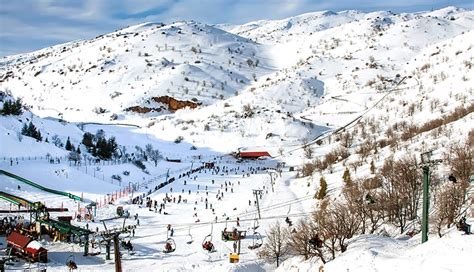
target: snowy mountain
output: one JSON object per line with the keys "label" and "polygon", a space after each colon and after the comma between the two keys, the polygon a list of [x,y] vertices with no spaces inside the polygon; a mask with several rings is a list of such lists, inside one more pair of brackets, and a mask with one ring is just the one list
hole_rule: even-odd
{"label": "snowy mountain", "polygon": [[[198,104],[208,105],[215,101],[227,98],[250,84],[256,77],[269,72],[272,66],[265,56],[263,47],[246,39],[203,24],[192,22],[179,22],[168,25],[148,23],[123,29],[88,41],[78,41],[52,47],[28,54],[4,58],[1,62],[3,72],[2,85],[16,94],[16,90],[21,86],[20,97],[40,112],[52,114],[56,112],[66,118],[74,116],[74,111],[82,111],[81,120],[88,118],[97,118],[96,114],[104,114],[108,117],[114,113],[119,114],[134,106],[144,107],[169,112],[169,108],[153,104],[153,97],[170,96],[178,100],[192,100]],[[57,107],[59,101],[64,107]]]}
{"label": "snowy mountain", "polygon": [[[322,176],[327,181],[328,199],[344,199],[342,174],[349,168],[354,180],[376,179],[387,159],[419,158],[420,153],[432,150],[445,161],[434,171],[440,180],[446,180],[452,169],[448,158],[454,144],[466,142],[472,151],[474,98],[472,70],[474,61],[474,11],[449,7],[435,11],[410,13],[343,11],[339,12],[325,11],[309,13],[281,20],[262,20],[240,25],[208,25],[192,21],[175,22],[170,24],[150,23],[127,27],[89,40],[71,42],[29,53],[0,58],[0,102],[22,98],[23,114],[0,116],[0,168],[40,181],[53,188],[84,195],[90,201],[100,200],[115,191],[141,184],[137,193],[150,193],[152,199],[160,201],[169,195],[183,194],[190,200],[190,205],[167,204],[170,215],[164,218],[149,209],[126,203],[127,197],[100,208],[100,217],[113,216],[117,204],[144,215],[141,234],[136,240],[138,255],[124,257],[124,265],[137,272],[144,265],[163,265],[158,269],[186,271],[260,271],[276,268],[259,260],[255,251],[246,251],[238,265],[227,264],[231,245],[219,241],[220,231],[239,217],[249,233],[256,217],[252,189],[267,190],[261,201],[267,219],[261,220],[259,232],[263,235],[275,221],[294,214],[292,219],[307,218],[322,202],[313,198],[320,189]],[[348,242],[347,250],[325,265],[328,271],[383,270],[394,259],[403,261],[393,271],[432,269],[430,254],[443,255],[434,249],[447,240],[456,258],[456,270],[464,271],[463,261],[472,239],[459,235],[456,230],[444,227],[445,236],[430,243],[419,245],[419,233],[411,238],[387,222],[374,234],[357,235]],[[117,144],[113,158],[97,163],[93,148],[84,144],[83,136],[92,133],[96,145],[100,134],[107,139],[114,138]],[[316,259],[303,261],[296,256],[286,261],[278,271],[316,271],[322,263]],[[35,189],[25,188],[25,196],[46,200],[52,205],[75,208],[76,202],[51,196]],[[239,150],[269,151],[273,159],[241,162],[228,155]],[[168,234],[164,229],[171,222],[176,225],[178,250],[175,255],[163,255],[161,251]],[[211,161],[227,168],[229,173],[207,170],[196,174],[196,178],[183,183],[186,171]],[[217,253],[203,253],[199,242],[213,227]],[[76,165],[62,144],[68,141],[78,148],[87,163]],[[80,258],[87,269],[113,270],[112,263]],[[295,167],[297,172],[285,167],[276,181],[258,167],[276,168],[277,163]],[[42,133],[42,141],[24,135],[22,128],[31,122]],[[176,177],[174,193],[166,188],[151,192],[168,176],[167,172]],[[208,185],[216,211],[201,207]],[[0,176],[4,192],[17,193],[14,181]],[[222,201],[213,200],[231,183],[238,183]],[[53,254],[53,270],[59,270],[65,256]],[[65,244],[49,244],[52,251],[63,252]],[[198,242],[191,245],[186,242],[192,231]],[[354,267],[359,255],[367,264]],[[471,223],[473,211],[463,205]],[[422,256],[419,263],[407,263],[411,258]],[[160,158],[153,162],[154,149],[159,150]],[[61,164],[49,163],[50,158],[62,159]],[[382,232],[390,237],[377,236]],[[416,226],[416,219],[408,223]]]}

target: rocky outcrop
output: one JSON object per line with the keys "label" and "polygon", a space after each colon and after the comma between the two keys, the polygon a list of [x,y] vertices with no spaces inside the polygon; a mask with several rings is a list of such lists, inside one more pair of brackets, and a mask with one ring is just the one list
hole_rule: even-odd
{"label": "rocky outcrop", "polygon": [[168,110],[172,112],[174,112],[180,109],[188,107],[192,109],[196,108],[200,104],[192,101],[183,101],[172,98],[174,97],[166,96],[161,96],[159,97],[152,97],[151,100],[155,101],[155,102],[164,104],[168,106]]}
{"label": "rocky outcrop", "polygon": [[153,108],[137,106],[131,106],[133,107],[126,108],[125,111],[130,111],[143,114],[148,113],[152,111],[156,112],[160,112],[161,110],[161,108]]}
{"label": "rocky outcrop", "polygon": [[175,112],[180,109],[187,108],[187,107],[193,109],[200,105],[199,103],[191,101],[183,101],[175,99],[169,96],[162,96],[158,97],[152,97],[146,102],[149,103],[152,101],[165,105],[155,108],[156,107],[133,106],[124,110],[126,111],[130,111],[143,114],[151,112],[160,112],[166,109],[171,112]]}

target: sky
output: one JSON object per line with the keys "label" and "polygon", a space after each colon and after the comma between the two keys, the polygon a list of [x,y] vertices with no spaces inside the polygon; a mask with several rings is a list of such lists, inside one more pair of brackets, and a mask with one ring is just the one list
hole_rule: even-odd
{"label": "sky", "polygon": [[127,26],[151,21],[168,23],[179,20],[193,20],[211,24],[223,23],[240,24],[252,21],[266,19],[280,19],[308,12],[327,10],[338,11],[352,9],[364,11],[389,10],[395,12],[407,12],[422,11],[442,8],[448,6],[455,6],[474,10],[474,0],[439,1],[433,0],[403,0],[393,1],[371,0],[234,0],[86,0],[0,0],[0,56],[9,55],[32,51],[57,44],[80,39],[89,39]]}

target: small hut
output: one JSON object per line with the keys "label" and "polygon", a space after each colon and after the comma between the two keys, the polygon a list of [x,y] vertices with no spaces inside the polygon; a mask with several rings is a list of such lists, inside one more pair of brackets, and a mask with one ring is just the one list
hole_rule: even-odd
{"label": "small hut", "polygon": [[10,248],[12,248],[12,253],[16,255],[29,260],[33,262],[47,262],[47,249],[43,248],[41,244],[38,241],[34,240],[30,237],[23,235],[16,231],[12,231],[7,237],[7,243]]}

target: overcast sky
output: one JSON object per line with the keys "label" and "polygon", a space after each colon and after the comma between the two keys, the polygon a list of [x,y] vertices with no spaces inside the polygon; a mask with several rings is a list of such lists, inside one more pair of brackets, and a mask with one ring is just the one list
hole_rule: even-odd
{"label": "overcast sky", "polygon": [[474,0],[439,1],[431,0],[400,0],[396,1],[368,0],[232,0],[84,0],[0,0],[0,56],[32,51],[60,43],[81,39],[89,39],[98,35],[111,32],[122,27],[148,21],[165,22],[170,22],[178,20],[194,20],[210,24],[221,23],[228,23],[239,24],[261,19],[279,19],[307,12],[326,10],[336,11],[354,9],[365,11],[384,10],[390,10],[396,12],[407,12],[420,11],[443,8],[451,5],[470,9],[474,9]]}

